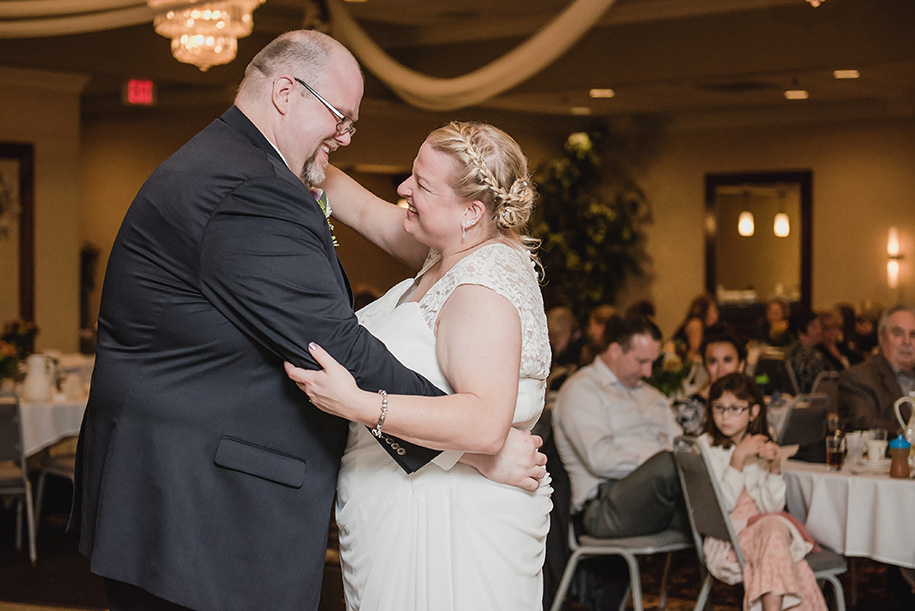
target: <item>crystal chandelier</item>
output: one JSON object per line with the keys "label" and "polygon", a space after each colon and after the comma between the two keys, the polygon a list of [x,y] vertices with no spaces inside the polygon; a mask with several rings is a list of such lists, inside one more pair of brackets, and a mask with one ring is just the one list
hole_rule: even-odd
{"label": "crystal chandelier", "polygon": [[195,65],[203,72],[212,66],[226,64],[235,58],[237,51],[237,39],[251,34],[253,26],[252,12],[266,0],[236,0],[216,1],[190,0],[147,0],[147,4],[158,11],[154,20],[155,31],[162,36],[170,38],[172,54],[178,61]]}

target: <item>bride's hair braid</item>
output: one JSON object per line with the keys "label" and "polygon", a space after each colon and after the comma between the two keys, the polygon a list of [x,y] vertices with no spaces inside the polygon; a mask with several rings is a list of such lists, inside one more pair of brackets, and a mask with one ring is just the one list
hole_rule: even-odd
{"label": "bride's hair braid", "polygon": [[505,132],[490,125],[471,122],[452,122],[434,132],[426,139],[434,148],[452,156],[456,162],[452,185],[458,195],[466,201],[479,200],[486,204],[495,227],[503,236],[511,238],[531,252],[538,246],[539,241],[524,234],[523,230],[530,217],[536,195],[531,182],[526,158],[517,143]]}

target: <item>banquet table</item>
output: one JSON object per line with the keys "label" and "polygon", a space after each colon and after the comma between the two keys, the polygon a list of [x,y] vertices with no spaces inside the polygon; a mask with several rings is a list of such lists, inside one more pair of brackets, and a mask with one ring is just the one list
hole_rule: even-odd
{"label": "banquet table", "polygon": [[790,513],[804,523],[818,542],[843,555],[853,557],[865,557],[884,563],[915,569],[915,530],[912,509],[915,505],[915,480],[889,478],[887,463],[876,468],[865,465],[846,464],[841,471],[831,472],[822,464],[788,460],[783,468],[787,489],[787,507]]}
{"label": "banquet table", "polygon": [[55,443],[66,437],[78,434],[87,402],[87,398],[67,398],[59,394],[50,400],[41,402],[33,402],[24,400],[20,401],[21,415],[21,421],[25,454],[30,456]]}

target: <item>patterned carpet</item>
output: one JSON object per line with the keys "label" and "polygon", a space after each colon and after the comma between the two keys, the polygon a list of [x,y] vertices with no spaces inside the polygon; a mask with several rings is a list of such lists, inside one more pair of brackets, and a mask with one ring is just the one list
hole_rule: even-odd
{"label": "patterned carpet", "polygon": [[[27,551],[16,552],[13,539],[15,511],[0,504],[0,601],[86,609],[104,609],[106,605],[101,579],[89,572],[87,561],[78,553],[75,540],[64,532],[69,492],[65,487],[57,490],[49,488],[46,509],[39,532],[37,567],[29,566]],[[915,600],[896,568],[865,559],[858,559],[853,562],[858,605],[852,605],[851,573],[842,576],[848,608],[857,611],[912,611],[915,607]],[[677,552],[673,557],[666,609],[670,611],[692,610],[701,584],[698,562],[693,551]],[[643,558],[640,564],[646,610],[658,609],[661,576],[664,559],[663,555]],[[344,607],[339,569],[332,551],[328,559],[319,611],[342,611]],[[716,584],[712,591],[712,611],[740,609],[742,588]],[[566,606],[567,611],[585,611],[589,608],[571,601]]]}

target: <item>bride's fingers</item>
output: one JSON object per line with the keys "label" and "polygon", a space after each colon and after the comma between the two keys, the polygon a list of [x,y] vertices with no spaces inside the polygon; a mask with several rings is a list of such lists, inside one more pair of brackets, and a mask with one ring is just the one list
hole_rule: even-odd
{"label": "bride's fingers", "polygon": [[314,357],[320,366],[326,371],[336,367],[340,367],[339,363],[324,349],[314,342],[310,342],[308,346],[310,354]]}
{"label": "bride's fingers", "polygon": [[284,368],[288,377],[301,386],[316,379],[318,375],[322,374],[324,370],[310,370],[296,367],[296,366],[288,362],[284,362]]}

